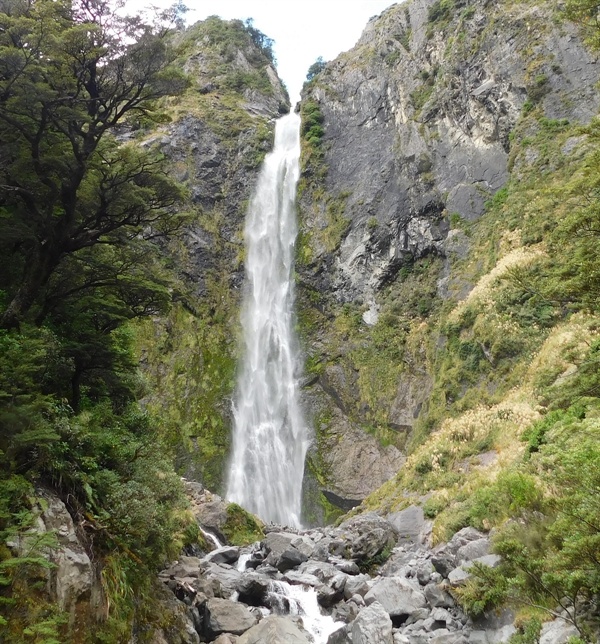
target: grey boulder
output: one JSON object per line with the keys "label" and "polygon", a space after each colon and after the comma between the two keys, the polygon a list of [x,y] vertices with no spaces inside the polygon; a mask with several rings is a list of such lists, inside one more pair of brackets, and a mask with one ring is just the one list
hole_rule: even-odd
{"label": "grey boulder", "polygon": [[205,605],[204,624],[205,634],[210,640],[214,639],[222,633],[231,633],[239,636],[256,624],[256,619],[243,604],[226,599],[212,598],[207,601]]}
{"label": "grey boulder", "polygon": [[392,622],[385,608],[379,602],[374,602],[373,604],[361,610],[358,616],[352,624],[352,644],[393,644]]}
{"label": "grey boulder", "polygon": [[237,644],[309,644],[308,638],[296,625],[291,619],[285,617],[273,616],[269,616],[256,625],[251,628],[242,635],[237,642]]}
{"label": "grey boulder", "polygon": [[404,621],[417,611],[426,607],[427,603],[424,594],[415,588],[403,578],[384,578],[377,581],[365,596],[365,601],[368,606],[377,603],[383,607],[389,616],[394,620]]}

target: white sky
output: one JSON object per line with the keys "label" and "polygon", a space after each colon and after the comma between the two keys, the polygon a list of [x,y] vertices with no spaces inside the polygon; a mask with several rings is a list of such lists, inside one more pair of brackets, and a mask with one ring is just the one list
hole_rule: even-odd
{"label": "white sky", "polygon": [[[299,98],[299,94],[309,66],[321,55],[326,61],[333,59],[340,53],[353,47],[370,17],[380,14],[384,9],[400,0],[183,0],[190,10],[185,19],[190,24],[214,14],[226,19],[254,19],[254,26],[275,41],[274,50],[278,64],[278,73],[287,86],[293,105]],[[125,9],[131,14],[148,4],[166,6],[172,5],[172,0],[126,0]]]}

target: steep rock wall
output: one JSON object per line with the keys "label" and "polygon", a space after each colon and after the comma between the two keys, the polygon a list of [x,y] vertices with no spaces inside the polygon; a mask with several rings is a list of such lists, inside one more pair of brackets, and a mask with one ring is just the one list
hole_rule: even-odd
{"label": "steep rock wall", "polygon": [[[435,354],[446,340],[435,340],[427,328],[429,316],[449,299],[463,299],[473,286],[467,277],[452,270],[468,254],[471,242],[464,229],[484,212],[486,202],[501,188],[522,160],[513,153],[514,127],[531,112],[546,120],[588,123],[598,110],[600,66],[587,50],[575,26],[564,19],[558,3],[473,0],[441,3],[433,0],[414,0],[393,6],[370,21],[356,47],[330,63],[304,89],[301,109],[304,121],[304,168],[301,186],[301,234],[298,254],[302,325],[308,357],[307,400],[311,400],[319,440],[310,462],[325,493],[347,499],[359,497],[339,463],[355,460],[354,448],[346,449],[344,436],[359,435],[386,460],[381,444],[402,449],[422,420],[436,377]],[[352,475],[374,490],[381,482],[382,472],[373,471],[369,459],[359,458]],[[389,470],[403,462],[399,452]]]}

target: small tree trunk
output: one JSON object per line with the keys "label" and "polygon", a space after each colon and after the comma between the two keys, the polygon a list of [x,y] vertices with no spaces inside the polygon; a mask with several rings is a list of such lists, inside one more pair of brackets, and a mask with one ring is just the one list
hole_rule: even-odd
{"label": "small tree trunk", "polygon": [[71,398],[70,405],[74,412],[77,413],[80,411],[81,399],[81,381],[82,373],[77,367],[71,381],[71,385],[72,393]]}
{"label": "small tree trunk", "polygon": [[35,302],[41,288],[48,280],[60,261],[60,254],[47,247],[37,248],[28,259],[24,272],[22,283],[6,309],[0,317],[0,328],[10,329],[19,327],[20,323]]}
{"label": "small tree trunk", "polygon": [[21,321],[26,312],[31,308],[36,294],[39,287],[30,283],[25,283],[20,287],[7,308],[0,318],[0,327],[7,329],[18,329]]}

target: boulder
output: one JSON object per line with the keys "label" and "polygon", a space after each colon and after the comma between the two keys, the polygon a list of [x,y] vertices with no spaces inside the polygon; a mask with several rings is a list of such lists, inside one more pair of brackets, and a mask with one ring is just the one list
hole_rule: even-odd
{"label": "boulder", "polygon": [[168,578],[199,577],[201,573],[201,559],[196,557],[180,556],[178,560],[165,569],[160,573],[160,577],[164,578]]}
{"label": "boulder", "polygon": [[366,595],[369,590],[369,585],[370,577],[365,574],[349,577],[348,577],[345,584],[344,593],[345,598],[348,599],[357,594],[363,597]]}
{"label": "boulder", "polygon": [[485,538],[485,535],[481,532],[471,527],[465,527],[453,535],[451,539],[445,547],[453,554],[456,555],[459,549],[468,543]]}
{"label": "boulder", "polygon": [[290,618],[277,616],[269,616],[245,632],[238,640],[236,644],[309,644],[308,638],[296,625]]}
{"label": "boulder", "polygon": [[212,551],[205,556],[202,560],[204,562],[211,562],[219,564],[224,563],[231,564],[239,560],[240,548],[235,546],[224,546]]}
{"label": "boulder", "polygon": [[361,610],[352,625],[352,644],[393,644],[392,626],[392,622],[386,609],[379,602],[374,602],[373,604]]}
{"label": "boulder", "polygon": [[360,609],[358,604],[353,601],[339,603],[332,612],[332,618],[337,621],[347,624],[351,623],[357,616]]}
{"label": "boulder", "polygon": [[293,542],[298,539],[298,535],[292,533],[270,532],[265,537],[261,544],[268,554],[273,555],[276,560],[285,550],[292,547]]}
{"label": "boulder", "polygon": [[328,609],[343,599],[346,580],[346,575],[341,574],[329,580],[331,581],[327,584],[323,584],[318,587],[317,592],[318,604]]}
{"label": "boulder", "polygon": [[297,571],[291,570],[284,575],[283,580],[291,584],[301,584],[307,586],[316,587],[320,585],[321,583],[320,579],[314,575]]}
{"label": "boulder", "polygon": [[347,558],[365,562],[370,560],[387,549],[391,549],[396,543],[398,536],[396,529],[390,522],[373,513],[359,515],[343,522],[336,531],[336,535],[345,541]]}
{"label": "boulder", "polygon": [[434,568],[443,578],[447,578],[450,573],[456,568],[456,559],[454,555],[444,551],[433,555],[431,559],[431,562]]}
{"label": "boulder", "polygon": [[344,575],[334,565],[324,562],[309,560],[301,565],[298,572],[315,576],[322,582],[326,583],[331,579],[341,574]]}
{"label": "boulder", "polygon": [[449,584],[453,587],[457,587],[462,585],[472,576],[468,571],[461,567],[458,567],[451,571],[448,577]]}
{"label": "boulder", "polygon": [[[290,546],[289,548],[283,551],[274,564],[277,569],[282,573],[300,566],[303,562],[307,561],[307,557],[295,548]],[[270,558],[273,555],[269,555]]]}
{"label": "boulder", "polygon": [[165,587],[159,585],[155,592],[155,598],[159,604],[161,613],[169,616],[167,624],[153,633],[150,644],[200,644],[200,639],[197,630],[201,625],[201,617],[196,610],[177,600],[173,594]]}
{"label": "boulder", "polygon": [[235,644],[239,641],[239,637],[235,635],[228,633],[223,633],[215,640],[214,640],[213,644]]}
{"label": "boulder", "polygon": [[226,599],[212,598],[206,602],[204,610],[204,630],[205,634],[210,640],[214,639],[222,633],[231,633],[235,635],[241,635],[256,624],[256,618],[251,614],[246,606],[237,602]]}
{"label": "boulder", "polygon": [[[48,490],[37,489],[36,493],[44,500],[38,520],[35,532],[52,532],[57,536],[58,548],[51,550],[48,557],[55,567],[50,574],[48,582],[50,593],[55,596],[60,609],[70,613],[73,619],[79,603],[85,612],[93,611],[93,604],[98,604],[101,591],[96,581],[92,564],[85,548],[79,540],[72,518],[62,500]],[[29,554],[31,540],[35,541],[36,537],[31,535],[25,535],[15,548],[23,554]]]}
{"label": "boulder", "polygon": [[307,559],[311,557],[314,551],[315,547],[315,543],[310,537],[299,535],[291,542],[291,546],[303,554]]}
{"label": "boulder", "polygon": [[252,606],[265,606],[265,603],[271,581],[271,578],[252,572],[248,572],[241,577],[236,587],[238,594],[239,601]]}
{"label": "boulder", "polygon": [[424,594],[415,588],[404,578],[383,578],[376,581],[364,598],[367,606],[377,603],[384,608],[394,622],[402,623],[416,611],[426,607],[427,603]]}
{"label": "boulder", "polygon": [[337,568],[341,571],[349,575],[360,575],[360,569],[357,564],[353,561],[339,558],[335,557],[330,557],[329,561]]}
{"label": "boulder", "polygon": [[456,559],[459,564],[469,561],[488,555],[490,550],[490,542],[489,538],[481,538],[467,543],[459,548],[456,554]]}
{"label": "boulder", "polygon": [[561,619],[557,619],[544,624],[541,630],[539,644],[566,644],[571,637],[579,637],[580,634],[573,624],[571,624]]}
{"label": "boulder", "polygon": [[446,629],[442,629],[435,632],[429,641],[432,644],[468,644],[468,641],[462,633],[458,632],[450,632]]}
{"label": "boulder", "polygon": [[400,543],[406,542],[411,543],[423,543],[431,529],[432,522],[425,519],[424,513],[421,506],[412,505],[402,511],[385,516],[386,518],[396,529],[398,533],[398,539]]}
{"label": "boulder", "polygon": [[205,568],[205,577],[209,580],[213,580],[217,581],[219,585],[215,588],[215,595],[225,598],[230,597],[236,589],[242,577],[242,573],[229,565],[209,563]]}
{"label": "boulder", "polygon": [[434,583],[430,583],[425,587],[423,592],[428,603],[432,608],[439,607],[447,608],[454,606],[454,601],[451,596],[436,584]]}
{"label": "boulder", "polygon": [[185,481],[186,491],[192,505],[192,510],[199,524],[211,532],[215,534],[219,541],[225,542],[226,538],[223,532],[223,526],[226,524],[229,517],[227,512],[228,502],[217,495],[205,489],[199,490],[200,485]]}
{"label": "boulder", "polygon": [[331,634],[330,634],[327,641],[327,644],[351,644],[351,641],[349,633],[349,626],[343,626]]}

